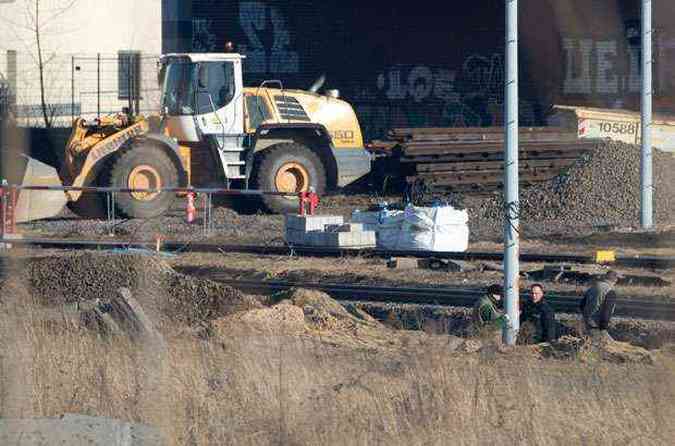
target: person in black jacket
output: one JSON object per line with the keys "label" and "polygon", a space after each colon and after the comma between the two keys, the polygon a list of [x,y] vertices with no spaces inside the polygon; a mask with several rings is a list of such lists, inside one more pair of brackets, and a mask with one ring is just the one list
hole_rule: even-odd
{"label": "person in black jacket", "polygon": [[530,286],[530,297],[523,305],[520,318],[521,324],[529,323],[534,326],[533,338],[535,342],[552,342],[557,338],[555,316],[553,309],[545,300],[545,291],[541,284],[536,283]]}

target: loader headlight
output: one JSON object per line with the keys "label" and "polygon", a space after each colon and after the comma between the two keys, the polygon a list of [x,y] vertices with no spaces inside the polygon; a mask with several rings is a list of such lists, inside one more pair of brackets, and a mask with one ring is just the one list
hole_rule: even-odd
{"label": "loader headlight", "polygon": [[326,93],[327,96],[330,97],[337,99],[340,97],[340,93],[339,90],[335,89],[331,89],[333,90],[327,90]]}

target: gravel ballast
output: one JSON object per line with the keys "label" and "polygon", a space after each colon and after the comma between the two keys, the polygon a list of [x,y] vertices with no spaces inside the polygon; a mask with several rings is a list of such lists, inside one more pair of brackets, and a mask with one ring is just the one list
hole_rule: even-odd
{"label": "gravel ballast", "polygon": [[[640,220],[640,147],[619,142],[602,142],[591,154],[582,158],[568,170],[550,181],[520,189],[520,216],[522,225],[540,231],[542,226],[549,228],[571,228],[601,226],[606,225],[625,227],[636,226]],[[662,225],[672,223],[675,216],[675,161],[674,155],[654,149],[654,202],[655,220]],[[491,228],[495,231],[501,231],[503,207],[501,195],[486,200],[480,205],[476,203],[467,204],[471,210],[471,224],[480,229]]]}

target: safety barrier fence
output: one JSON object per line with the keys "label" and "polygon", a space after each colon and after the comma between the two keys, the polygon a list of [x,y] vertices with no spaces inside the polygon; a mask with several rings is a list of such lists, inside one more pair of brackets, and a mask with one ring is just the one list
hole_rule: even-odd
{"label": "safety barrier fence", "polygon": [[115,228],[117,224],[116,198],[119,193],[145,193],[149,194],[168,193],[179,194],[186,197],[188,201],[186,211],[189,220],[191,223],[190,212],[195,212],[194,203],[196,197],[201,196],[203,217],[202,226],[204,235],[209,235],[213,230],[213,223],[212,212],[214,195],[252,197],[271,196],[298,197],[298,215],[313,215],[319,203],[319,196],[314,191],[293,193],[249,189],[243,190],[216,188],[175,187],[161,188],[128,188],[118,187],[70,186],[5,185],[0,185],[0,224],[2,238],[7,234],[16,234],[17,226],[17,207],[20,191],[65,192],[75,192],[105,194],[106,215],[110,235],[115,235]]}

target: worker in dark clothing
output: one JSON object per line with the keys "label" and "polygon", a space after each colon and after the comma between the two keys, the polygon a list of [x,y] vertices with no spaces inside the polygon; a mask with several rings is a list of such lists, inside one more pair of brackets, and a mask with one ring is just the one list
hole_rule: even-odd
{"label": "worker in dark clothing", "polygon": [[498,284],[493,284],[487,288],[486,294],[477,300],[473,308],[473,321],[476,334],[482,337],[492,337],[496,340],[501,340],[501,334],[504,327],[509,325],[509,319],[503,309],[503,287]]}
{"label": "worker in dark clothing", "polygon": [[586,291],[580,305],[583,317],[585,327],[587,330],[592,329],[607,330],[615,309],[616,295],[614,288],[620,276],[614,271],[608,271],[602,279],[595,281],[591,287]]}
{"label": "worker in dark clothing", "polygon": [[529,323],[534,326],[534,332],[532,338],[535,342],[553,342],[557,337],[557,333],[554,309],[545,301],[545,292],[542,284],[534,284],[530,286],[530,295],[523,305],[520,317],[521,324],[525,325]]}

